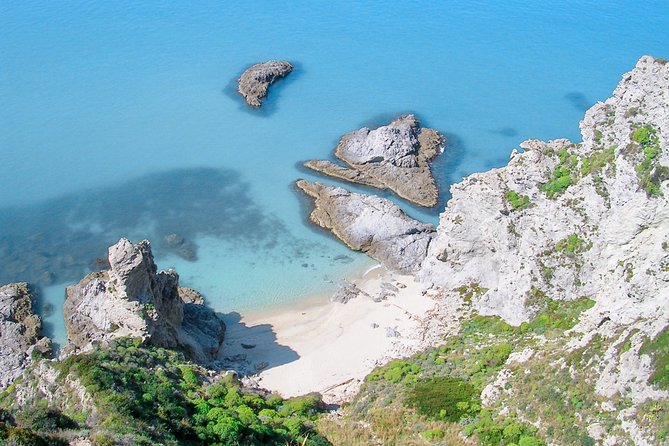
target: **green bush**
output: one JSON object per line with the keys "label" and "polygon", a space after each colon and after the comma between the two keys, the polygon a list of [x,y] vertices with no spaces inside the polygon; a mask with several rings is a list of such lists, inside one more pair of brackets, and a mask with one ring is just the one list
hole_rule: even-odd
{"label": "green bush", "polygon": [[558,242],[555,246],[555,251],[559,252],[563,252],[571,256],[585,252],[591,248],[592,244],[587,242],[583,239],[577,234],[571,234],[566,238]]}
{"label": "green bush", "polygon": [[649,355],[652,359],[653,371],[648,383],[654,384],[663,389],[669,389],[669,326],[663,329],[654,339],[650,339],[645,341],[640,349],[640,353]]}
{"label": "green bush", "polygon": [[94,443],[104,445],[108,435],[118,438],[122,436],[134,444],[211,444],[227,446],[266,444],[271,445],[298,444],[306,446],[327,445],[328,441],[313,432],[313,422],[322,410],[320,395],[316,394],[285,400],[276,395],[265,396],[261,393],[243,388],[233,375],[226,375],[214,384],[203,384],[200,368],[186,362],[180,353],[152,346],[142,346],[133,340],[121,339],[90,353],[72,356],[56,365],[62,378],[75,375],[91,394],[102,422],[98,427],[105,430]]}
{"label": "green bush", "polygon": [[418,412],[430,418],[447,420],[453,422],[459,421],[462,417],[475,415],[480,409],[480,401],[477,390],[470,384],[461,378],[447,376],[426,379],[417,382],[410,390],[406,401],[408,405],[416,408]]}
{"label": "green bush", "polygon": [[440,429],[433,429],[425,431],[421,434],[426,440],[430,441],[434,441],[444,439],[445,435],[444,431]]}
{"label": "green bush", "polygon": [[526,208],[530,206],[531,204],[529,197],[526,195],[520,195],[514,191],[510,190],[505,193],[505,198],[510,204],[513,210],[521,210]]}
{"label": "green bush", "polygon": [[421,371],[421,367],[414,363],[404,360],[395,360],[376,370],[367,376],[367,381],[376,381],[383,379],[392,383],[397,383],[401,382],[412,383],[417,381],[418,375]]}
{"label": "green bush", "polygon": [[661,150],[656,130],[650,125],[646,125],[633,131],[631,138],[641,146],[643,156],[643,160],[636,168],[637,175],[640,185],[646,192],[649,197],[658,197],[663,195],[660,186],[662,182],[669,179],[669,167],[660,165],[657,160]]}

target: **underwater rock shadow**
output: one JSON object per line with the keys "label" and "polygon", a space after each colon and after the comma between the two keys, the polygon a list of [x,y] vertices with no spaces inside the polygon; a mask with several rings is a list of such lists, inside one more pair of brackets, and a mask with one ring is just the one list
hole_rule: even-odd
{"label": "underwater rock shadow", "polygon": [[570,92],[566,94],[565,93],[564,97],[571,105],[581,113],[585,113],[594,103],[590,102],[584,94],[580,92]]}
{"label": "underwater rock shadow", "polygon": [[250,326],[241,321],[242,317],[237,311],[218,315],[225,321],[226,329],[224,344],[219,355],[219,361],[226,369],[231,369],[244,376],[250,375],[298,360],[300,356],[289,347],[278,343],[276,334],[271,324],[260,324]]}
{"label": "underwater rock shadow", "polygon": [[166,238],[173,233],[190,242],[201,236],[212,236],[225,239],[233,248],[237,246],[264,252],[277,245],[279,241],[294,241],[294,237],[277,217],[266,213],[251,197],[248,185],[234,169],[188,168],[151,174],[119,184],[75,193],[59,198],[25,206],[0,209],[0,283],[24,281],[39,285],[77,281],[92,270],[106,268],[107,248],[123,237],[151,240],[154,253],[157,259],[169,253],[176,253]]}
{"label": "underwater rock shadow", "polygon": [[268,118],[275,114],[280,109],[279,105],[284,89],[300,78],[305,73],[301,63],[292,61],[288,61],[293,65],[293,70],[284,77],[276,80],[269,86],[267,95],[262,101],[261,107],[257,108],[249,106],[241,95],[237,90],[238,84],[237,82],[246,69],[258,62],[248,63],[237,75],[230,79],[222,91],[227,96],[238,104],[238,110],[257,117]]}

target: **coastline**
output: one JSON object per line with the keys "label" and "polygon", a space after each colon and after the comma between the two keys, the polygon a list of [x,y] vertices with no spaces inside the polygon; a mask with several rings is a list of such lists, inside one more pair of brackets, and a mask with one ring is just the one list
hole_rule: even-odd
{"label": "coastline", "polygon": [[[322,295],[302,301],[304,305],[283,310],[249,314],[241,319],[239,324],[228,328],[223,349],[228,358],[243,354],[248,363],[266,365],[260,371],[248,378],[253,384],[288,397],[320,392],[327,404],[339,404],[351,398],[358,390],[365,376],[376,367],[396,358],[409,356],[424,345],[422,323],[438,302],[422,290],[423,285],[414,281],[414,276],[391,274],[379,265],[366,268],[358,279],[348,278],[370,296],[361,295],[344,304],[323,299]],[[379,294],[384,283],[393,285],[398,291],[385,300],[376,303],[372,297]],[[249,349],[242,346],[242,343],[255,346]],[[268,337],[273,337],[275,342],[268,342]]]}

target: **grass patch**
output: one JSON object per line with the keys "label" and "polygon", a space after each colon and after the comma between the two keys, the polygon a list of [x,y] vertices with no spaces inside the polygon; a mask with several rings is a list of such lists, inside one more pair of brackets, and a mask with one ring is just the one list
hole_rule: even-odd
{"label": "grass patch", "polygon": [[663,195],[661,188],[661,183],[669,178],[669,167],[660,165],[657,159],[661,151],[659,140],[656,129],[648,124],[634,130],[631,135],[631,139],[639,145],[643,158],[640,164],[635,167],[640,185],[646,192],[649,197],[658,197]]}
{"label": "grass patch", "polygon": [[520,210],[528,208],[531,204],[530,198],[526,195],[520,195],[514,191],[510,190],[505,193],[505,197],[506,201],[510,204],[513,210]]}
{"label": "grass patch", "polygon": [[597,174],[604,170],[608,165],[615,169],[615,151],[618,146],[613,146],[605,150],[596,151],[591,155],[581,160],[581,175],[586,176],[590,174]]}
{"label": "grass patch", "polygon": [[572,234],[560,241],[555,245],[555,251],[564,253],[570,256],[574,256],[582,253],[588,251],[592,247],[592,243],[588,242],[582,238],[577,234]]}
{"label": "grass patch", "polygon": [[554,169],[548,182],[540,185],[539,188],[541,191],[545,192],[548,197],[552,198],[559,194],[563,193],[566,189],[577,181],[577,176],[573,172],[578,162],[578,157],[572,154],[565,148],[559,150],[558,154],[560,162]]}
{"label": "grass patch", "polygon": [[473,282],[461,286],[455,289],[460,295],[463,300],[467,303],[471,303],[474,297],[478,298],[485,294],[488,290],[487,288],[481,287],[478,282]]}
{"label": "grass patch", "polygon": [[639,353],[649,355],[652,359],[653,368],[654,370],[649,380],[649,384],[654,384],[663,389],[669,389],[669,326],[666,327],[653,339],[646,340],[642,345]]}
{"label": "grass patch", "polygon": [[448,376],[425,379],[416,383],[409,392],[406,402],[410,406],[416,408],[419,413],[428,417],[457,422],[465,416],[472,417],[480,410],[480,403],[479,394],[473,386],[461,378]]}

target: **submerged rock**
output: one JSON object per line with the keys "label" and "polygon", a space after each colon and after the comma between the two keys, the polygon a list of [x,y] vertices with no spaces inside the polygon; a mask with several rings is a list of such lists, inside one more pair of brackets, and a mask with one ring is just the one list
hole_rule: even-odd
{"label": "submerged rock", "polygon": [[40,357],[51,353],[51,342],[49,338],[41,336],[42,323],[40,317],[33,313],[34,297],[27,283],[14,283],[0,287],[0,389],[7,386],[22,373],[25,368],[32,360],[33,352],[38,352]]}
{"label": "submerged rock", "polygon": [[124,336],[143,339],[157,345],[170,348],[182,348],[196,361],[207,363],[215,358],[223,342],[225,326],[215,312],[205,306],[199,293],[178,286],[179,277],[173,270],[157,272],[149,242],[141,241],[135,245],[126,239],[121,239],[118,243],[109,248],[110,269],[89,274],[77,284],[67,288],[63,310],[68,337],[70,342],[69,349],[86,350],[94,343]]}
{"label": "submerged rock", "polygon": [[310,160],[305,163],[306,167],[333,177],[368,186],[383,189],[388,188],[401,197],[421,206],[432,207],[438,203],[438,189],[428,163],[442,151],[444,143],[444,137],[435,129],[421,128],[415,115],[406,115],[396,119],[389,124],[373,130],[365,128],[344,135],[335,150],[335,156],[350,166],[344,167],[329,161]]}
{"label": "submerged rock", "polygon": [[197,261],[197,246],[192,242],[186,239],[180,234],[173,233],[164,237],[164,241],[168,249],[169,249],[185,260],[194,262]]}
{"label": "submerged rock", "polygon": [[315,208],[310,215],[311,221],[319,226],[329,230],[352,249],[363,252],[382,263],[388,269],[402,273],[415,272],[420,266],[427,253],[428,246],[435,232],[434,227],[415,220],[407,216],[400,208],[390,201],[382,198],[349,192],[342,188],[299,180],[295,185],[314,199]]}
{"label": "submerged rock", "polygon": [[258,108],[262,106],[262,101],[267,95],[268,89],[271,84],[277,80],[286,76],[293,70],[293,66],[289,62],[274,60],[256,64],[247,69],[238,80],[238,91],[244,98],[248,105]]}

